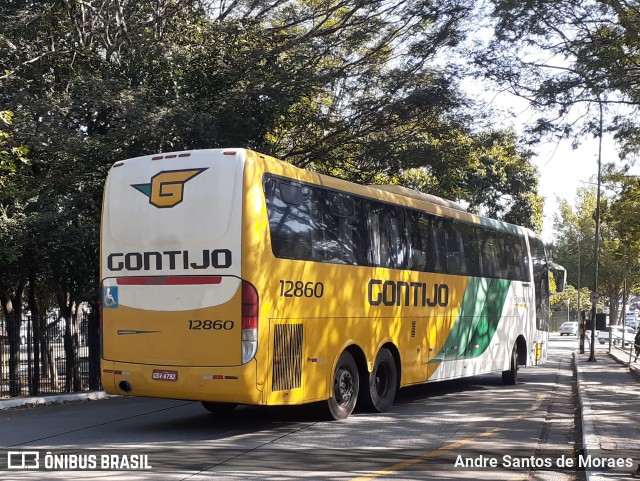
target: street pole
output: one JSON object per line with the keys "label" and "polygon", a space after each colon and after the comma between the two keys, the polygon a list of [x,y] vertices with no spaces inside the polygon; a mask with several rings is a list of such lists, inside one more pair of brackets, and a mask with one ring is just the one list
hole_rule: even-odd
{"label": "street pole", "polygon": [[585,351],[584,348],[585,326],[584,320],[581,314],[581,299],[580,301],[581,293],[581,260],[580,243],[579,236],[576,235],[576,239],[578,254],[578,274],[577,288],[578,292],[577,305],[577,313],[579,325],[580,338],[579,345],[579,353],[583,355]]}
{"label": "street pole", "polygon": [[590,356],[588,359],[589,362],[596,362],[595,351],[595,343],[596,305],[598,297],[599,251],[600,225],[601,182],[602,139],[603,133],[603,118],[602,103],[599,96],[599,139],[598,162],[597,187],[596,214],[596,223],[594,249],[595,268],[594,271],[594,291],[592,299],[592,309],[591,314],[592,324],[590,346]]}

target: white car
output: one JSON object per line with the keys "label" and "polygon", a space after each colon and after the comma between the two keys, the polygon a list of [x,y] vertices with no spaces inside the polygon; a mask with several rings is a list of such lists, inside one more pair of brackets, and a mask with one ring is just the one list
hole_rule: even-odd
{"label": "white car", "polygon": [[568,321],[563,323],[560,327],[559,332],[561,336],[564,335],[577,335],[578,331],[578,322],[574,322]]}
{"label": "white car", "polygon": [[[623,332],[623,326],[610,326],[600,331],[598,335],[598,340],[600,344],[604,344],[609,342],[609,329],[611,332],[611,338],[613,344],[619,344],[622,342]],[[634,329],[628,326],[624,326],[624,340],[625,346],[629,345],[634,343],[634,339],[636,333]]]}

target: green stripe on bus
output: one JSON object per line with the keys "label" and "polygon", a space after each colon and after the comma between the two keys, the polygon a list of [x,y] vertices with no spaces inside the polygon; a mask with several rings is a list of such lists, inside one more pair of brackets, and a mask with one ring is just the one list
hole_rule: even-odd
{"label": "green stripe on bus", "polygon": [[439,355],[430,361],[430,363],[478,357],[487,349],[500,321],[506,298],[511,284],[510,280],[496,279],[470,278],[466,288],[459,314]]}

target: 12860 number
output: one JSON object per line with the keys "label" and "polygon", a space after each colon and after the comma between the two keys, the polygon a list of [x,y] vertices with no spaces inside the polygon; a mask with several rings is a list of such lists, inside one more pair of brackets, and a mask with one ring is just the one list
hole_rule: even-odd
{"label": "12860 number", "polygon": [[280,280],[280,297],[300,298],[304,297],[309,298],[321,298],[324,293],[324,286],[322,282],[309,282],[284,280]]}
{"label": "12860 number", "polygon": [[234,321],[230,320],[223,321],[221,320],[189,320],[189,330],[226,330],[228,331],[234,329]]}

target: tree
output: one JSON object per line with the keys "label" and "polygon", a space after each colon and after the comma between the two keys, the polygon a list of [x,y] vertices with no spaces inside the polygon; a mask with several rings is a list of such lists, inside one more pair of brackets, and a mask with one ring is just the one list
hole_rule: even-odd
{"label": "tree", "polygon": [[449,138],[431,139],[438,147],[433,147],[434,153],[428,166],[410,168],[394,174],[379,175],[374,179],[374,183],[398,183],[411,188],[447,198],[453,198],[468,204],[470,211],[527,227],[540,232],[542,225],[542,199],[536,193],[538,182],[536,169],[530,163],[532,153],[521,148],[513,132],[497,131],[484,131],[479,133],[467,132],[461,129],[452,130]]}
{"label": "tree", "polygon": [[346,0],[331,2],[287,0],[241,0],[230,2],[109,0],[105,2],[19,1],[0,4],[0,67],[1,107],[14,111],[13,142],[28,147],[30,163],[16,170],[13,193],[4,201],[10,215],[9,231],[16,228],[18,220],[29,235],[24,243],[14,242],[11,264],[35,283],[52,287],[61,311],[68,314],[82,299],[97,303],[97,240],[102,184],[110,165],[117,160],[151,152],[227,146],[248,146],[316,170],[356,180],[410,181],[412,168],[432,175],[441,195],[467,201],[473,209],[535,227],[539,200],[529,154],[509,133],[482,129],[480,119],[466,114],[467,102],[458,92],[455,69],[435,64],[436,56],[456,45],[469,9],[463,0],[443,3],[422,0],[381,2]]}
{"label": "tree", "polygon": [[[551,308],[557,310],[562,310],[567,308],[567,301],[569,302],[568,306],[569,310],[575,312],[584,310],[591,305],[590,297],[591,291],[586,287],[582,287],[579,292],[573,285],[567,285],[565,289],[562,293],[551,296]],[[602,309],[603,305],[599,307]]]}
{"label": "tree", "polygon": [[[471,7],[466,0],[442,2],[423,0],[376,2],[369,0],[240,0],[230,1],[170,0],[117,0],[72,2],[20,0],[0,3],[0,110],[13,112],[11,134],[0,147],[0,181],[5,183],[0,194],[0,270],[3,305],[21,308],[26,287],[31,313],[57,307],[66,319],[65,345],[70,359],[76,339],[73,313],[84,300],[98,307],[98,237],[102,186],[109,168],[117,160],[160,151],[236,146],[244,146],[272,154],[300,166],[362,182],[403,183],[468,203],[472,210],[539,229],[540,205],[530,154],[511,133],[492,129],[490,119],[469,114],[469,101],[460,94],[458,69],[437,61],[443,52],[450,52],[459,42]],[[67,388],[78,380],[67,378]]]}
{"label": "tree", "polygon": [[617,134],[622,154],[638,151],[637,131],[638,122],[637,109],[640,99],[637,64],[640,60],[638,19],[640,8],[636,3],[617,0],[524,0],[491,0],[491,17],[494,37],[475,52],[476,63],[484,76],[494,80],[510,92],[529,101],[542,115],[529,131],[536,138],[547,133],[560,137],[573,137],[588,133],[598,135],[599,108],[604,106],[613,112],[618,107],[625,107],[618,115],[610,119],[608,130]]}
{"label": "tree", "polygon": [[27,148],[21,146],[13,146],[9,144],[10,134],[9,129],[12,123],[13,115],[12,111],[0,111],[0,187],[5,187],[9,181],[9,177],[15,174],[18,163],[26,163]]}
{"label": "tree", "polygon": [[[568,282],[575,286],[588,287],[593,290],[594,269],[595,265],[593,255],[593,251],[595,228],[594,214],[595,210],[595,189],[591,187],[578,189],[575,201],[575,211],[565,199],[557,199],[559,206],[558,213],[554,219],[554,243],[553,248],[555,260],[566,268],[568,273]],[[576,278],[579,272],[580,278]]]}
{"label": "tree", "polygon": [[[631,292],[637,292],[640,288],[640,223],[637,218],[637,213],[640,206],[640,183],[638,178],[626,176],[624,172],[620,173],[612,172],[607,177],[608,181],[612,181],[618,186],[616,194],[603,215],[611,229],[613,241],[615,261],[609,263],[617,268],[616,277],[622,285],[623,301],[623,307],[622,312],[626,310],[627,301]],[[620,322],[625,323],[620,312]]]}
{"label": "tree", "polygon": [[[620,299],[622,295],[625,303],[630,290],[640,283],[640,273],[638,241],[624,234],[629,231],[625,222],[635,216],[638,206],[634,202],[627,203],[615,198],[605,205],[601,232],[602,236],[600,255],[599,289],[608,299],[610,318],[612,324],[620,323]],[[580,264],[580,285],[584,287],[589,286],[593,292],[593,270],[595,265],[592,246],[594,242],[595,224],[594,216],[595,208],[595,193],[593,188],[583,188],[578,191],[575,213],[566,201],[561,201],[560,212],[556,217],[554,224],[556,235],[554,240],[556,260],[567,268],[571,280],[572,272],[576,272]],[[627,196],[627,201],[634,196]]]}

